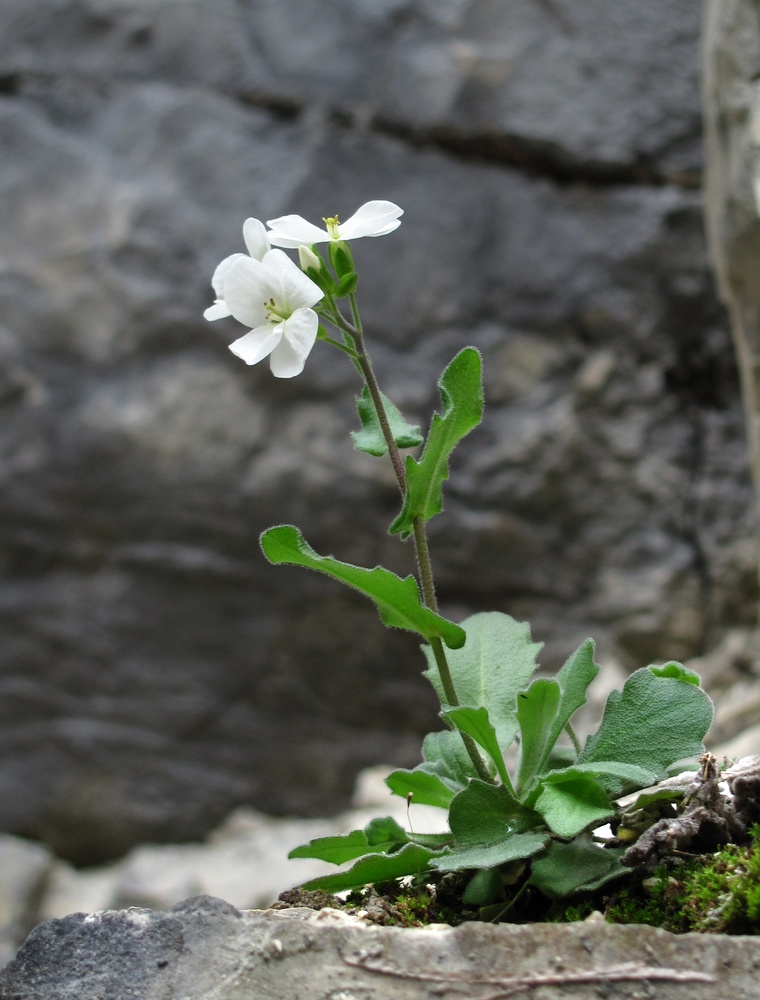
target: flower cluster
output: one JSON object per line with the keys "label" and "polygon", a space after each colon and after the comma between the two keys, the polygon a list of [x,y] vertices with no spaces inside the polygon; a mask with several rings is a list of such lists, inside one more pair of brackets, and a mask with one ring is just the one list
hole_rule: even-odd
{"label": "flower cluster", "polygon": [[227,257],[216,268],[211,282],[217,301],[203,313],[211,321],[231,316],[251,329],[229,346],[231,351],[251,366],[269,356],[272,373],[279,378],[289,378],[300,374],[318,335],[319,317],[314,308],[324,297],[324,291],[310,278],[279,248],[298,249],[320,243],[386,235],[400,226],[401,208],[388,201],[369,201],[342,225],[336,217],[323,220],[326,228],[322,229],[297,215],[284,216],[267,222],[268,230],[258,219],[248,218],[243,227],[244,240],[248,254],[237,253]]}

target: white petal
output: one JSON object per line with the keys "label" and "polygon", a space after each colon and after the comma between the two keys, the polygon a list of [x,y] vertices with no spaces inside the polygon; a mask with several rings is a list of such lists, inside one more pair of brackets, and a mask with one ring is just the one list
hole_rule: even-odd
{"label": "white petal", "polygon": [[268,235],[271,245],[287,248],[296,248],[302,245],[308,245],[328,241],[330,237],[328,231],[318,227],[297,215],[289,215],[266,222],[271,229]]}
{"label": "white petal", "polygon": [[224,279],[224,299],[233,317],[250,328],[257,328],[266,321],[267,315],[266,302],[279,291],[279,287],[273,287],[261,262],[241,254],[240,257],[226,273]]}
{"label": "white petal", "polygon": [[290,313],[301,307],[310,307],[323,298],[324,292],[281,250],[276,249],[268,252],[262,261],[262,265],[272,286],[278,289],[274,296],[277,306]]}
{"label": "white petal", "polygon": [[339,226],[339,232],[342,239],[350,239],[368,236],[375,236],[384,235],[396,229],[400,224],[399,217],[403,214],[403,210],[391,202],[385,201],[370,201],[361,206],[345,223]]}
{"label": "white petal", "polygon": [[266,323],[244,335],[229,346],[230,350],[249,365],[255,364],[267,357],[278,345],[282,339],[284,323],[276,326]]}
{"label": "white petal", "polygon": [[250,218],[245,221],[243,228],[244,240],[249,253],[252,258],[259,260],[271,249],[269,238],[264,224],[258,219]]}
{"label": "white petal", "polygon": [[227,273],[237,260],[246,258],[245,254],[236,253],[223,259],[217,267],[212,278],[212,285],[218,299],[224,298],[224,279]]}
{"label": "white petal", "polygon": [[280,378],[294,377],[302,372],[307,358],[316,341],[318,329],[318,316],[310,309],[302,308],[295,311],[292,316],[281,325],[285,329],[281,340],[271,354],[270,365],[273,374]]}
{"label": "white petal", "polygon": [[203,315],[206,320],[212,321],[230,316],[231,312],[223,299],[217,299],[215,303],[204,311]]}

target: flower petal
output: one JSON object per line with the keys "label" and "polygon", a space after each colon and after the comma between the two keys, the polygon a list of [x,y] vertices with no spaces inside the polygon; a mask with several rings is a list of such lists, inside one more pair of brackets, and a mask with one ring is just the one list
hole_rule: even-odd
{"label": "flower petal", "polygon": [[271,228],[268,236],[271,245],[290,249],[305,245],[329,241],[330,237],[326,229],[320,228],[297,215],[290,215],[267,221],[267,225]]}
{"label": "flower petal", "polygon": [[294,377],[302,372],[307,358],[317,339],[318,325],[318,316],[310,309],[302,308],[295,311],[292,316],[281,325],[284,329],[282,339],[271,353],[270,366],[273,374],[280,378]]}
{"label": "flower petal", "polygon": [[244,255],[239,255],[239,259],[229,268],[224,277],[224,299],[233,317],[252,329],[261,326],[267,319],[266,303],[278,289],[272,288],[263,263]]}
{"label": "flower petal", "polygon": [[284,324],[277,324],[276,326],[266,323],[249,332],[231,344],[229,348],[235,355],[243,360],[249,365],[255,364],[267,357],[272,351],[276,349],[282,338]]}
{"label": "flower petal", "polygon": [[278,307],[290,314],[300,307],[310,307],[324,297],[323,291],[281,250],[277,249],[268,252],[261,263],[273,290],[273,296]]}
{"label": "flower petal", "polygon": [[245,254],[236,253],[223,259],[217,267],[212,277],[212,285],[218,299],[224,299],[224,279],[227,273],[237,260],[246,258]]}
{"label": "flower petal", "polygon": [[260,261],[271,248],[269,238],[265,226],[259,219],[249,218],[245,222],[243,228],[243,234],[245,243],[251,257]]}
{"label": "flower petal", "polygon": [[203,314],[204,318],[209,321],[212,321],[230,316],[231,312],[223,299],[217,299],[214,304],[205,310]]}
{"label": "flower petal", "polygon": [[346,222],[339,226],[340,237],[345,240],[367,236],[375,236],[384,235],[398,228],[403,210],[393,203],[386,201],[370,201],[361,206]]}

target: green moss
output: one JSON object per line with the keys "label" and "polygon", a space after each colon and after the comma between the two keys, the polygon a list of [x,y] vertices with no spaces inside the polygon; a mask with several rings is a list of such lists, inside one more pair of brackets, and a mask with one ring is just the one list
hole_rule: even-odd
{"label": "green moss", "polygon": [[673,859],[657,868],[652,877],[637,881],[606,900],[605,917],[612,923],[641,923],[653,925],[675,933],[702,932],[737,934],[760,934],[760,828],[754,827],[750,844],[743,846],[731,844],[714,853],[678,861]]}

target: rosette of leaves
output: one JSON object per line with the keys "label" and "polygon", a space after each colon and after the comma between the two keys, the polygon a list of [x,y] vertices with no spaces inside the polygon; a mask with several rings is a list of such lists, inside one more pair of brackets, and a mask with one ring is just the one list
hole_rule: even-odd
{"label": "rosette of leaves", "polygon": [[[463,901],[476,907],[502,903],[528,885],[554,900],[595,889],[629,871],[621,865],[622,849],[604,847],[593,831],[616,816],[616,798],[664,779],[673,766],[704,751],[702,741],[712,721],[713,708],[695,673],[674,662],[642,668],[630,675],[622,690],[610,693],[600,726],[580,747],[570,727],[572,716],[587,700],[587,689],[599,672],[592,640],[586,640],[553,678],[535,678],[539,645],[532,642],[528,626],[500,613],[479,613],[461,623],[467,641],[446,653],[460,705],[448,708],[431,647],[423,647],[429,661],[426,675],[441,700],[445,729],[427,735],[422,746],[422,762],[413,769],[395,770],[386,780],[392,794],[448,811],[448,833],[408,833],[391,817],[380,818],[349,834],[319,838],[291,852],[290,858],[316,858],[349,868],[312,879],[303,887],[333,892],[354,889],[406,876],[432,879],[443,872],[461,872],[469,879]],[[479,777],[461,739],[464,734],[477,744],[490,780]],[[517,762],[510,772],[504,755],[517,742]]]}

